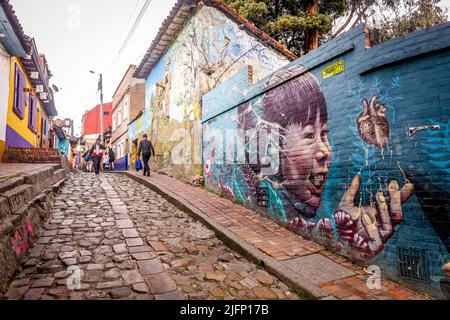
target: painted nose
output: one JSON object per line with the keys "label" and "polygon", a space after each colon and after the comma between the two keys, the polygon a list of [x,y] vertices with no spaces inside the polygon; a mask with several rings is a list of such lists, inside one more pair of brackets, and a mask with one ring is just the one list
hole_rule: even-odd
{"label": "painted nose", "polygon": [[330,149],[327,143],[323,141],[321,139],[317,141],[316,146],[317,149],[316,150],[315,156],[317,161],[323,161],[328,159],[330,155]]}

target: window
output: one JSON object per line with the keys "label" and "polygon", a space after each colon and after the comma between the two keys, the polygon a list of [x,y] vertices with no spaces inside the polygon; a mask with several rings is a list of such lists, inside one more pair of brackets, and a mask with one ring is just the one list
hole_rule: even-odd
{"label": "window", "polygon": [[129,97],[128,94],[125,98],[124,103],[123,114],[123,118],[124,120],[128,119],[129,107]]}
{"label": "window", "polygon": [[26,81],[24,73],[19,68],[18,64],[15,64],[14,83],[14,95],[13,110],[16,115],[21,119],[25,118],[24,117],[25,105],[26,105],[24,88],[25,90]]}
{"label": "window", "polygon": [[113,133],[115,131],[116,127],[116,116],[114,113],[112,127]]}
{"label": "window", "polygon": [[37,118],[37,100],[35,96],[31,94],[30,93],[29,100],[29,109],[28,126],[31,130],[35,132],[37,128],[36,122]]}
{"label": "window", "polygon": [[109,111],[108,113],[107,111],[103,113],[105,115],[103,116],[108,116],[109,115]]}
{"label": "window", "polygon": [[117,126],[118,128],[121,124],[121,119],[122,121],[121,116],[122,111],[121,113],[121,108],[118,109],[117,118]]}

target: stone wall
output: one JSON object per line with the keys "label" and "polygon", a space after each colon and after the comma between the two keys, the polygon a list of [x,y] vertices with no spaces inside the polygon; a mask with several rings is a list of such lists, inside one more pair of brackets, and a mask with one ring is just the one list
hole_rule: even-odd
{"label": "stone wall", "polygon": [[41,167],[35,171],[5,180],[0,183],[0,290],[2,293],[6,290],[8,283],[12,278],[16,271],[20,270],[22,264],[29,255],[30,250],[39,234],[41,224],[49,216],[52,205],[52,201],[66,178],[67,172],[57,164],[43,168]]}

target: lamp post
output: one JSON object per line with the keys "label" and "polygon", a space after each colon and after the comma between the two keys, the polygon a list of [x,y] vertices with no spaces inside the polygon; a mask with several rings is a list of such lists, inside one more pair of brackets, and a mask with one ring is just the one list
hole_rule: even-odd
{"label": "lamp post", "polygon": [[100,122],[101,138],[101,142],[103,145],[104,141],[103,124],[103,91],[102,78],[102,74],[98,74],[95,72],[91,70],[90,73],[99,75],[100,78],[99,79],[98,90],[100,90]]}

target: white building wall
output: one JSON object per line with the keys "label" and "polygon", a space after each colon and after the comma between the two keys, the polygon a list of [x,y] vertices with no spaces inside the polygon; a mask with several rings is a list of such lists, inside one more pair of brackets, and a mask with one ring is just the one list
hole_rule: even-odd
{"label": "white building wall", "polygon": [[9,93],[10,60],[10,56],[0,44],[0,140],[5,141],[6,130],[8,105]]}

